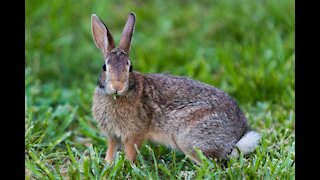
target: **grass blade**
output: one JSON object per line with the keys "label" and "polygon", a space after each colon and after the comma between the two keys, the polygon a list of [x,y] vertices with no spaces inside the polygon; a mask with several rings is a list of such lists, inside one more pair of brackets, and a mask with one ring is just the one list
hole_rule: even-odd
{"label": "grass blade", "polygon": [[150,146],[146,145],[146,147],[149,152],[150,153],[151,153],[153,160],[155,170],[156,178],[157,179],[159,179],[158,171],[158,167],[154,152]]}
{"label": "grass blade", "polygon": [[78,168],[78,162],[77,162],[73,153],[70,148],[69,144],[66,142],[65,145],[66,143],[67,150],[69,157],[70,158],[73,165],[77,168]]}
{"label": "grass blade", "polygon": [[36,166],[29,161],[25,161],[25,167],[31,171],[34,175],[40,179],[43,179],[44,177],[44,175],[39,171],[38,170]]}
{"label": "grass blade", "polygon": [[59,144],[60,144],[69,137],[70,137],[72,133],[70,132],[68,132],[64,134],[52,143],[49,144],[47,148],[48,151],[52,151],[56,145],[57,146]]}
{"label": "grass blade", "polygon": [[89,162],[89,158],[86,156],[84,156],[83,163],[84,178],[84,179],[88,180],[89,178],[89,170],[90,172],[89,167],[90,169]]}
{"label": "grass blade", "polygon": [[36,155],[32,150],[29,150],[28,155],[29,153],[29,155],[40,168],[46,173],[50,180],[51,178],[52,180],[55,179],[53,175],[49,169],[43,164],[41,162]]}

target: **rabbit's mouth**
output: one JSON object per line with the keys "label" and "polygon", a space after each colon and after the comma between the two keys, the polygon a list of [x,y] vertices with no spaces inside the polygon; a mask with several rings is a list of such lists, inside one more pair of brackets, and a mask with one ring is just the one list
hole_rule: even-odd
{"label": "rabbit's mouth", "polygon": [[113,91],[107,88],[104,87],[106,86],[98,86],[97,89],[97,91],[106,96],[107,96],[111,97],[110,96],[114,99],[116,99],[120,97],[125,95],[126,93],[126,91]]}
{"label": "rabbit's mouth", "polygon": [[116,93],[112,93],[114,94],[112,95],[114,100],[116,100],[119,96],[117,92],[114,92]]}
{"label": "rabbit's mouth", "polygon": [[106,85],[108,84],[106,84],[104,89],[108,95],[113,97],[115,99],[121,96],[125,95],[128,90],[128,86],[126,85],[123,87],[119,88],[115,88],[110,84]]}

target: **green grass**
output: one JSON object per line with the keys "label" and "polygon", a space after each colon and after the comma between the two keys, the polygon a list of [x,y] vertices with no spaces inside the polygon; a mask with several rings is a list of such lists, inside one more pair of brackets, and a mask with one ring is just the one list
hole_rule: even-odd
{"label": "green grass", "polygon": [[[145,1],[140,0],[130,1],[91,1],[85,0],[71,1],[42,1],[30,0],[26,2],[25,59],[25,94],[26,98],[25,123],[25,171],[26,179],[156,179],[295,179],[295,32],[294,28],[295,10],[294,0],[245,0],[241,1],[221,0],[183,1]],[[100,51],[96,48],[91,36],[90,23],[91,14],[96,13],[101,17],[111,31],[117,43],[129,11],[135,11],[137,18],[136,27],[132,43],[131,56],[134,69],[144,73],[168,72],[175,75],[187,76],[213,85],[227,92],[237,99],[251,126],[262,134],[262,140],[255,153],[226,161],[211,161],[203,157],[203,167],[195,165],[181,153],[167,148],[161,145],[145,142],[140,150],[137,163],[133,166],[125,160],[123,152],[119,152],[114,163],[110,165],[103,160],[107,146],[105,137],[101,132],[91,114],[92,95],[102,64]]]}

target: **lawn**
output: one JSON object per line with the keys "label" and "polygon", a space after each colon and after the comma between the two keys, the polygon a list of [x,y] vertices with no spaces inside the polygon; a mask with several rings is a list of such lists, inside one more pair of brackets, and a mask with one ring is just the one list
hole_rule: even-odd
{"label": "lawn", "polygon": [[[168,0],[144,1],[140,0],[130,1],[104,1],[72,0],[42,1],[30,0],[26,2],[25,57],[25,179],[208,179],[295,179],[295,75],[295,0],[245,0],[241,1],[223,0],[203,0],[199,1],[183,0],[172,1]],[[145,142],[140,150],[136,165],[132,165],[124,159],[124,154],[120,150],[114,163],[110,165],[103,160],[107,147],[106,138],[99,128],[91,113],[92,96],[102,64],[102,56],[92,39],[90,17],[94,13],[101,17],[112,33],[118,45],[123,26],[130,11],[135,12],[137,18],[130,56],[134,70],[146,73],[156,73],[165,72],[175,75],[186,76],[212,85],[223,90],[235,98],[248,119],[250,126],[262,135],[261,143],[253,154],[224,161],[212,161],[202,157],[203,166],[198,166],[188,159],[181,153],[151,142]]]}

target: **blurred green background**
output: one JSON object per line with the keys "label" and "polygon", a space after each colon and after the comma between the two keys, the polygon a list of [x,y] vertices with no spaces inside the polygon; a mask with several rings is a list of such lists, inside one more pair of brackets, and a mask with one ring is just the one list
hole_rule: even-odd
{"label": "blurred green background", "polygon": [[111,31],[117,44],[128,13],[132,11],[136,13],[137,21],[132,43],[131,57],[135,70],[148,73],[168,72],[177,75],[183,75],[212,84],[228,92],[234,96],[242,103],[255,103],[259,101],[268,101],[289,107],[293,104],[294,74],[294,3],[288,0],[280,1],[273,0],[215,1],[144,1],[140,0],[130,1],[75,1],[69,0],[48,2],[31,0],[26,2],[26,76],[26,85],[38,82],[42,84],[54,84],[55,88],[74,88],[83,89],[83,86],[95,85],[102,63],[102,56],[92,40],[90,18],[93,13],[97,14],[105,23]]}
{"label": "blurred green background", "polygon": [[[65,142],[69,143],[81,152],[85,150],[84,142],[80,139],[90,138],[86,142],[91,143],[100,148],[106,148],[91,113],[92,96],[103,61],[100,51],[95,45],[91,33],[91,14],[96,13],[110,29],[117,45],[129,12],[134,12],[137,18],[130,54],[134,70],[146,73],[155,73],[166,72],[175,75],[189,76],[193,79],[205,82],[225,91],[237,99],[241,107],[245,111],[251,126],[265,134],[274,134],[266,142],[267,146],[277,142],[284,144],[280,139],[286,142],[289,146],[294,145],[295,77],[295,7],[294,0],[243,0],[239,1],[227,0],[201,0],[197,1],[187,0],[165,0],[145,1],[141,0],[125,1],[58,0],[54,1],[28,0],[26,4],[25,43],[25,77],[26,115],[26,152],[32,152],[46,165],[63,161],[64,156],[50,153],[65,152]],[[36,158],[29,153],[26,157],[27,167],[37,174],[36,169],[33,165]],[[285,148],[284,152],[280,153],[279,158],[289,150]],[[278,134],[285,134],[289,131],[288,135],[278,137]],[[41,160],[40,153],[45,156]],[[289,141],[285,139],[291,137]],[[289,157],[294,158],[294,154]]]}

